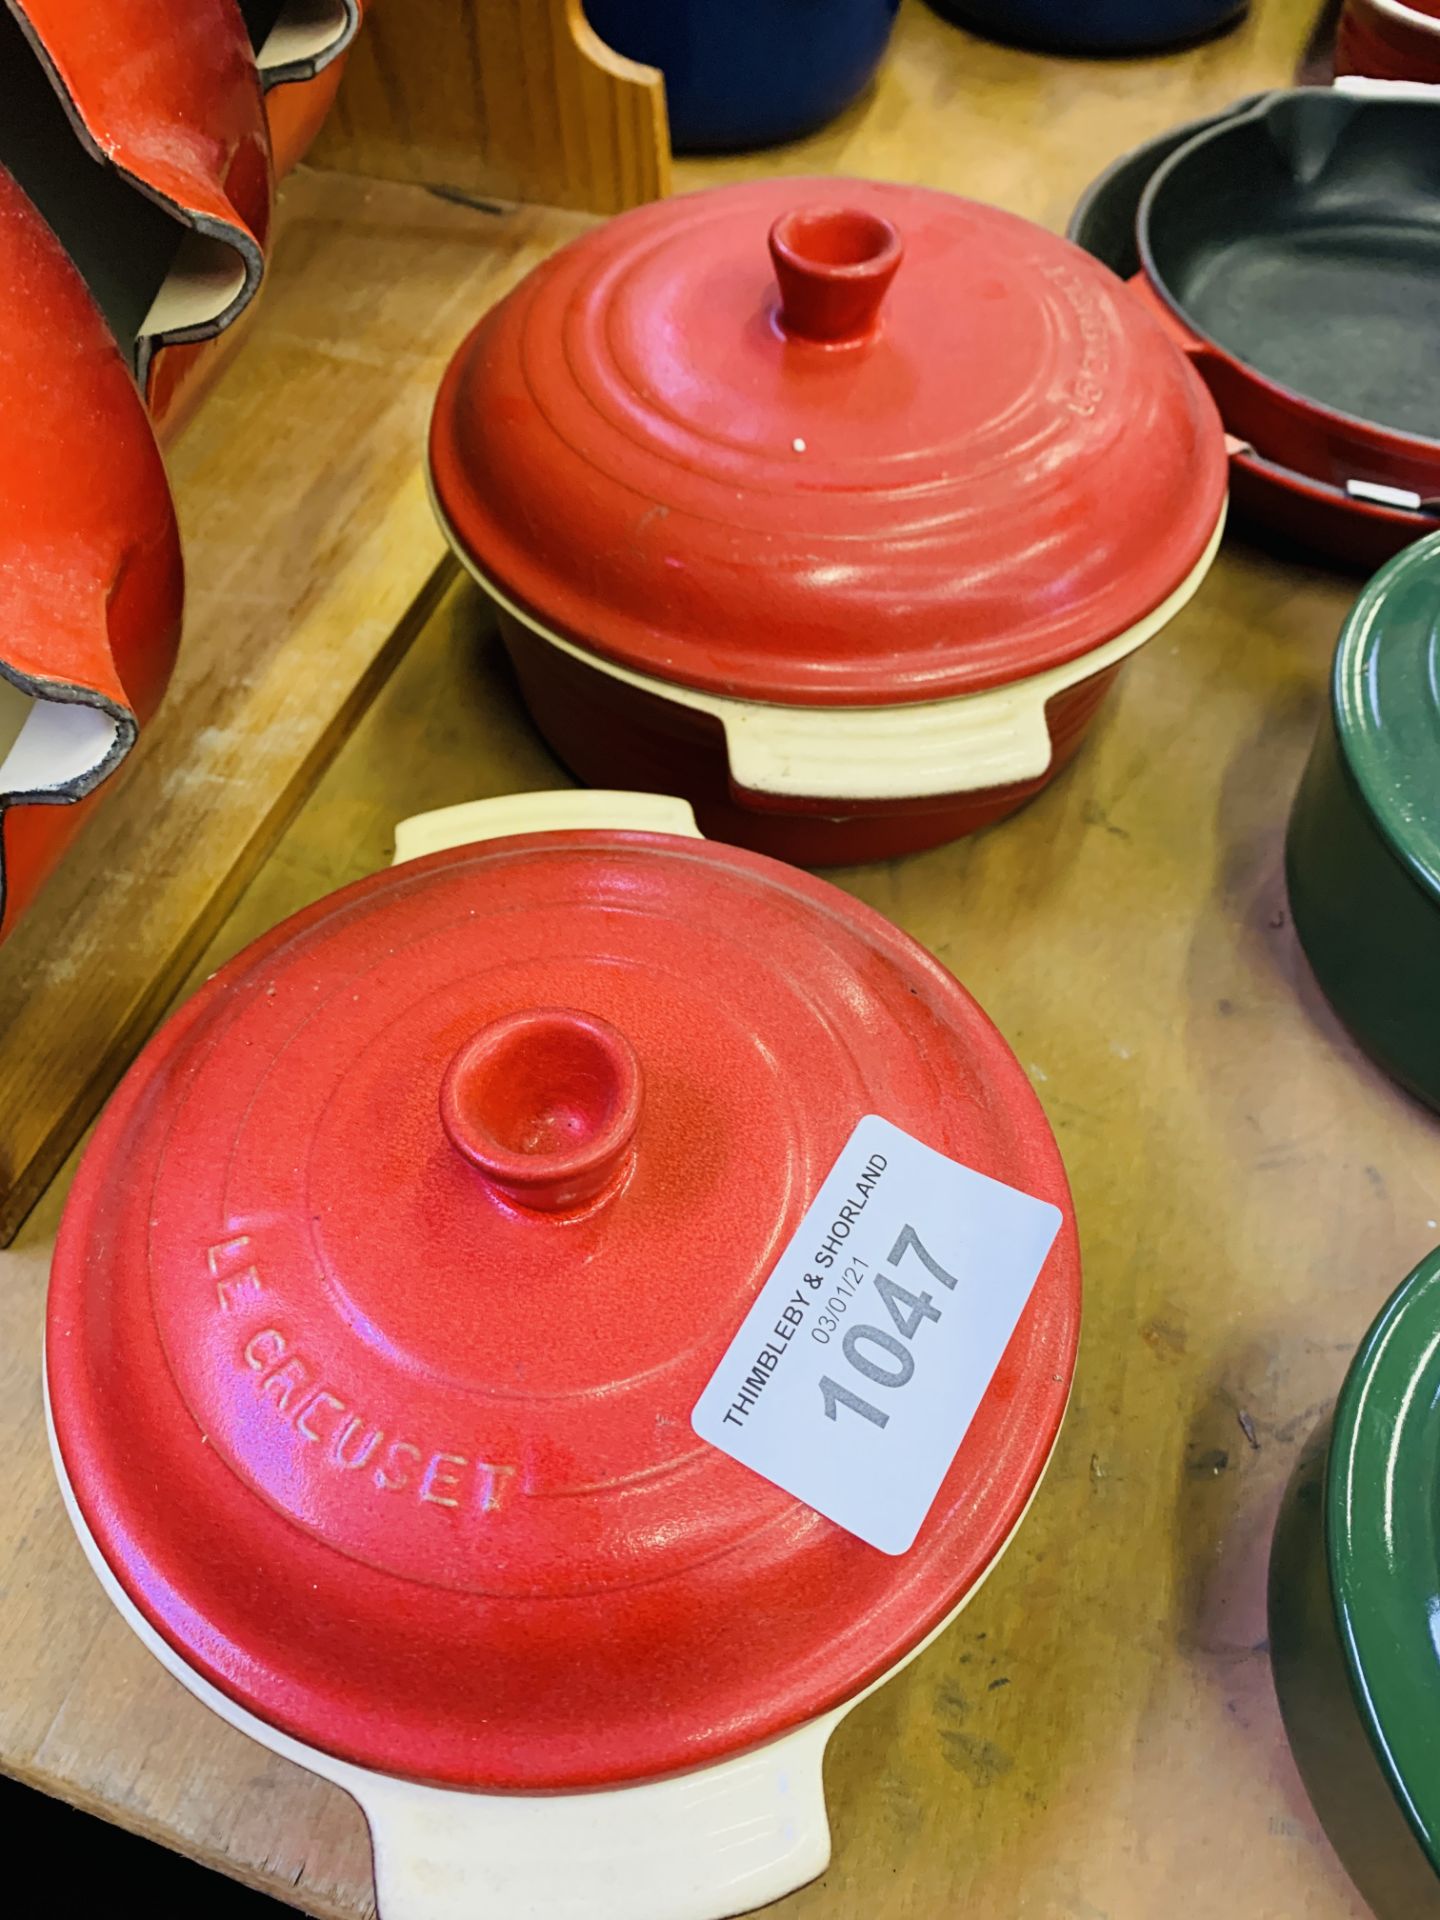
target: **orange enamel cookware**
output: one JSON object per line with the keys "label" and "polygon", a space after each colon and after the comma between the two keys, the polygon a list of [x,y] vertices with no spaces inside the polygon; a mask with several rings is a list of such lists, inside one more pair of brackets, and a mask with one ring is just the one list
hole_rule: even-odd
{"label": "orange enamel cookware", "polygon": [[554,750],[583,780],[683,792],[709,832],[808,864],[875,857],[941,842],[1008,813],[1042,788],[1072,755],[1121,662],[1186,603],[1212,561],[1226,505],[1226,446],[1215,406],[1185,357],[1109,272],[1065,242],[1014,216],[944,194],[872,182],[783,180],[729,187],[645,207],[603,225],[552,257],[484,318],[454,357],[436,401],[430,447],[433,495],[449,539],[496,603],[527,702]]}
{"label": "orange enamel cookware", "polygon": [[0,124],[0,163],[9,165],[64,242],[116,327],[161,431],[176,431],[204,385],[208,342],[237,318],[258,291],[269,237],[274,185],[264,96],[244,17],[233,0],[0,0],[11,15],[0,49],[15,66],[18,128]]}
{"label": "orange enamel cookware", "polygon": [[46,223],[10,176],[0,168],[0,938],[10,931],[161,699],[173,665],[181,616],[182,568],[176,519],[155,437],[125,363],[80,277]]}
{"label": "orange enamel cookware", "polygon": [[282,178],[300,161],[316,136],[337,95],[345,67],[345,55],[361,24],[363,0],[240,0],[263,86],[276,178]]}

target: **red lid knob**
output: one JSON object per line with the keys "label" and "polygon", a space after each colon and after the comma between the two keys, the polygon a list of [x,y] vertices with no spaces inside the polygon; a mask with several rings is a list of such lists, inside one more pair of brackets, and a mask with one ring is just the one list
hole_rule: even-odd
{"label": "red lid knob", "polygon": [[786,333],[820,343],[843,344],[865,340],[875,332],[883,299],[903,257],[903,243],[896,227],[883,217],[857,208],[817,206],[793,210],[779,218],[770,229],[769,246],[781,295],[780,322]]}
{"label": "red lid knob", "polygon": [[516,1204],[550,1214],[582,1208],[618,1186],[631,1165],[641,1094],[641,1073],[633,1047],[617,1029],[596,1016],[560,1008],[521,1011],[490,1022],[451,1061],[441,1086],[440,1114],[451,1141],[500,1193]]}

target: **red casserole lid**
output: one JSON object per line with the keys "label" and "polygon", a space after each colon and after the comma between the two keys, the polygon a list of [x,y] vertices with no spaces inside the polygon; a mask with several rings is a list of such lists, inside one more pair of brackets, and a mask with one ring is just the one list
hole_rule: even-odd
{"label": "red casserole lid", "polygon": [[597,228],[549,259],[483,319],[456,354],[439,392],[430,439],[434,496],[455,540],[483,577],[544,627],[637,671],[711,692],[790,704],[886,704],[935,699],[995,686],[1065,663],[1126,631],[1160,604],[1199,562],[1224,508],[1227,469],[1221,421],[1200,379],[1162,329],[1098,262],[1037,226],[994,208],[911,186],[781,180],[728,187],[643,207]]}
{"label": "red casserole lid", "polygon": [[[1031,1087],[993,1025],[954,980],[888,923],[827,884],[757,856],[691,839],[616,830],[521,835],[430,857],[348,888],[285,923],[215,976],[145,1050],[100,1124],[74,1187],[55,1256],[46,1344],[52,1405],[64,1467],[104,1557],[136,1605],[189,1664],[269,1724],[358,1765],[448,1784],[535,1791],[653,1778],[747,1748],[848,1700],[945,1620],[1004,1544],[1040,1477],[1067,1399],[1078,1333],[1079,1269],[1073,1215],[1057,1148]],[[1065,1221],[1006,1354],[911,1552],[878,1552],[696,1437],[689,1415],[745,1312],[859,1117],[874,1110],[970,1166],[1060,1206]]]}

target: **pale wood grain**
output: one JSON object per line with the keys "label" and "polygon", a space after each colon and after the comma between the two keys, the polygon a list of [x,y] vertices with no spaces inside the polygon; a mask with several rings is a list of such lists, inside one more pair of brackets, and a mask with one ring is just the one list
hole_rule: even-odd
{"label": "pale wood grain", "polygon": [[310,156],[314,163],[387,179],[441,186],[482,198],[531,201],[604,214],[662,196],[669,188],[670,148],[662,78],[655,70],[621,57],[598,39],[585,20],[581,0],[393,0],[368,15],[366,30],[352,50],[336,106]]}
{"label": "pale wood grain", "polygon": [[302,171],[287,188],[272,275],[251,340],[169,459],[186,548],[187,600],[183,655],[165,705],[44,894],[0,954],[0,1234],[14,1231],[398,654],[448,567],[426,498],[421,465],[428,412],[444,361],[485,306],[583,223],[560,212],[483,213],[416,190]]}
{"label": "pale wood grain", "polygon": [[[1056,788],[998,830],[915,859],[835,875],[938,953],[980,998],[1015,1045],[1056,1125],[1076,1194],[1086,1258],[1086,1319],[1075,1396],[1052,1471],[1019,1541],[960,1624],[843,1725],[827,1765],[836,1857],[825,1879],[773,1910],[802,1920],[1363,1920],[1364,1911],[1317,1829],[1283,1741],[1264,1652],[1264,1573],[1272,1513],[1297,1451],[1384,1294],[1436,1240],[1440,1129],[1359,1056],[1318,997],[1288,923],[1280,865],[1285,814],[1322,702],[1330,652],[1354,582],[1267,558],[1232,538],[1198,600],[1127,669],[1094,738]],[[44,1268],[63,1178],[0,1265],[0,1765],[334,1920],[370,1914],[369,1845],[354,1805],[214,1722],[107,1615],[49,1485],[36,1388]],[[1064,66],[984,48],[907,6],[892,85],[927,81],[929,106],[874,102],[875,170],[966,185],[1056,223],[1095,166],[1166,122],[1285,76],[1307,31],[1309,8],[1270,0],[1241,38],[1137,70]],[[414,810],[561,780],[519,707],[491,627],[471,588],[453,587],[209,947],[192,981],[285,913],[387,860],[393,820]],[[986,125],[967,175],[942,149],[951,120]],[[1006,147],[1004,110],[1028,130],[1038,159]],[[849,167],[872,165],[858,118],[845,133]]]}

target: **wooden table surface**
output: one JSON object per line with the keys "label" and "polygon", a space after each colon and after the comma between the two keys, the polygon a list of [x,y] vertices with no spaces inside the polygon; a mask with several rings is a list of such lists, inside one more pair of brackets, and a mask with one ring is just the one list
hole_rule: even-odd
{"label": "wooden table surface", "polygon": [[[1072,1176],[1086,1255],[1086,1319],[1075,1395],[1051,1473],[1018,1542],[958,1625],[842,1726],[826,1769],[836,1854],[826,1877],[773,1910],[792,1920],[1155,1920],[1360,1920],[1363,1910],[1317,1828],[1289,1758],[1272,1695],[1265,1641],[1264,1576],[1273,1511],[1300,1444],[1333,1393],[1356,1341],[1390,1288],[1440,1236],[1440,1129],[1360,1057],[1318,996],[1289,926],[1280,864],[1285,813],[1322,704],[1329,656],[1355,581],[1280,561],[1231,538],[1201,596],[1128,668],[1091,744],[1057,786],[999,830],[921,857],[834,876],[928,945],[978,996],[1016,1047],[1053,1120]],[[105,1603],[69,1535],[45,1455],[37,1371],[45,1273],[67,1169],[0,1264],[0,1768],[216,1865],[313,1913],[348,1920],[372,1912],[368,1840],[355,1804],[216,1722],[145,1654]],[[772,166],[867,171],[967,189],[1059,226],[1082,185],[1114,153],[1172,122],[1289,75],[1308,32],[1314,3],[1266,0],[1238,34],[1171,60],[1110,64],[1046,62],[971,41],[906,0],[898,46],[876,94],[829,133],[768,161],[683,164],[682,185]],[[231,914],[194,979],[290,910],[386,860],[395,819],[428,806],[563,781],[524,717],[490,624],[470,588],[453,585]]]}

